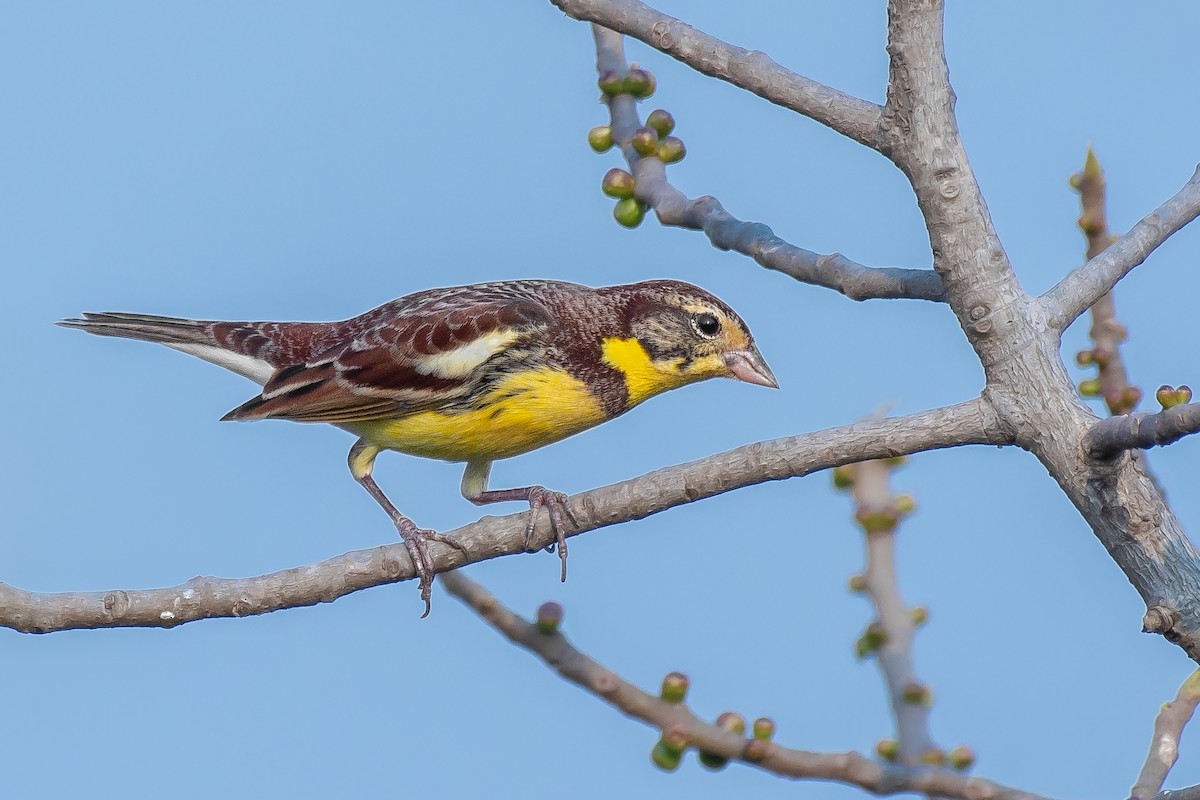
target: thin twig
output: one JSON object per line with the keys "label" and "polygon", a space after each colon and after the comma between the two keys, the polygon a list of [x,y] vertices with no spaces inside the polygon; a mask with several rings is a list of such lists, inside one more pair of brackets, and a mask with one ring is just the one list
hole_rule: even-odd
{"label": "thin twig", "polygon": [[790,778],[836,781],[881,795],[908,792],[966,800],[1040,800],[1038,796],[941,767],[906,767],[880,764],[856,752],[824,753],[786,748],[771,741],[764,758],[752,761],[746,758],[747,738],[702,720],[683,703],[671,703],[646,692],[575,648],[561,632],[545,633],[501,604],[492,594],[457,570],[440,576],[445,588],[513,643],[533,653],[566,680],[597,696],[628,716],[638,719],[661,731],[671,729],[685,737],[687,745],[728,759],[747,763],[774,774]]}
{"label": "thin twig", "polygon": [[[668,181],[665,164],[656,157],[642,157],[630,146],[630,137],[642,125],[634,99],[628,93],[604,97],[609,107],[614,141],[619,144],[634,176],[636,196],[652,208],[663,225],[702,231],[717,249],[734,251],[750,257],[762,266],[782,273],[802,282],[835,290],[852,299],[903,298],[944,302],[944,285],[937,273],[929,269],[873,268],[859,264],[838,253],[823,255],[797,247],[780,238],[764,223],[742,221],[727,212],[714,196],[690,199]],[[628,69],[621,35],[598,25],[592,25],[597,53],[597,69],[600,74],[612,72],[624,75]]]}
{"label": "thin twig", "polygon": [[1179,742],[1185,727],[1191,719],[1200,699],[1200,670],[1196,670],[1183,682],[1174,700],[1165,704],[1155,719],[1154,730],[1148,755],[1135,784],[1131,789],[1130,800],[1150,800],[1158,794],[1177,759]]}
{"label": "thin twig", "polygon": [[[573,496],[570,501],[579,524],[573,535],[643,517],[674,507],[757,483],[796,477],[851,462],[966,444],[1009,444],[1009,433],[994,420],[987,405],[980,399],[902,417],[878,420],[752,444]],[[201,619],[247,616],[334,600],[361,589],[412,579],[416,575],[403,544],[399,543],[353,552],[314,564],[246,579],[198,577],[174,588],[36,594],[0,583],[0,627],[37,633],[86,628],[137,627],[173,627]],[[544,515],[527,543],[524,533],[529,511],[502,517],[488,517],[450,532],[468,556],[451,546],[435,545],[430,548],[435,571],[442,572],[466,564],[543,547],[556,539]]]}
{"label": "thin twig", "polygon": [[721,79],[760,96],[773,103],[797,112],[876,150],[882,109],[876,104],[847,94],[785,69],[760,51],[751,51],[725,42],[635,0],[550,0],[572,18],[594,23],[616,32],[634,37],[707,75]]}
{"label": "thin twig", "polygon": [[904,512],[889,486],[890,465],[886,461],[873,460],[843,468],[850,476],[856,519],[864,529],[866,542],[866,568],[863,574],[865,591],[876,610],[878,630],[869,629],[862,642],[870,642],[870,654],[875,657],[883,676],[896,724],[897,762],[904,764],[929,763],[935,757],[940,761],[943,752],[935,746],[929,730],[931,696],[928,688],[917,676],[912,654],[915,625],[911,609],[905,604],[900,594],[895,561],[895,530]]}
{"label": "thin twig", "polygon": [[[1120,348],[1129,333],[1117,318],[1114,295],[1111,291],[1101,296],[1090,308],[1092,323],[1089,332],[1094,347],[1080,354],[1080,363],[1089,362],[1097,366],[1096,387],[1112,415],[1127,414],[1135,409],[1142,396],[1142,391],[1130,383]],[[1087,243],[1085,258],[1090,260],[1101,254],[1115,239],[1109,232],[1107,223],[1105,181],[1104,173],[1094,152],[1089,146],[1083,169],[1072,177],[1072,186],[1080,193],[1081,213],[1078,223],[1085,236]]]}
{"label": "thin twig", "polygon": [[1054,329],[1062,331],[1098,299],[1113,288],[1123,277],[1140,264],[1158,247],[1181,228],[1200,216],[1200,167],[1177,193],[1140,221],[1127,233],[1094,258],[1072,271],[1042,296]]}

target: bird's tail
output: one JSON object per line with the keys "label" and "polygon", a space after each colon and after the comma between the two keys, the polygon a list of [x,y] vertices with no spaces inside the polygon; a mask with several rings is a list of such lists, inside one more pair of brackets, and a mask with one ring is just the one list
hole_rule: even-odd
{"label": "bird's tail", "polygon": [[214,343],[205,323],[189,319],[140,314],[113,312],[84,312],[81,318],[64,319],[55,324],[99,335],[135,339],[166,344],[203,344],[210,345]]}

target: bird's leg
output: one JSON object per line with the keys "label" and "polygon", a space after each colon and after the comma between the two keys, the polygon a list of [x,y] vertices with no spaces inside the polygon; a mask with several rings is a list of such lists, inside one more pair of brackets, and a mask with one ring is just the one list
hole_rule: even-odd
{"label": "bird's leg", "polygon": [[546,550],[552,553],[557,546],[561,562],[561,581],[566,581],[567,545],[565,531],[565,520],[569,520],[574,527],[578,528],[578,522],[570,508],[564,493],[549,490],[542,486],[535,486],[491,491],[487,487],[491,461],[476,462],[468,462],[461,484],[462,496],[477,505],[519,500],[526,500],[530,506],[530,518],[525,530],[526,550],[533,533],[538,513],[543,506],[547,509],[556,541],[547,546]]}
{"label": "bird's leg", "polygon": [[468,555],[462,545],[450,538],[429,529],[420,529],[412,520],[400,513],[383,492],[372,477],[373,462],[381,449],[360,439],[351,449],[348,458],[349,468],[355,478],[391,517],[408,551],[418,577],[421,599],[426,603],[422,618],[429,616],[431,604],[431,588],[434,572],[434,566],[424,543],[430,540],[440,542],[456,548],[466,556]]}

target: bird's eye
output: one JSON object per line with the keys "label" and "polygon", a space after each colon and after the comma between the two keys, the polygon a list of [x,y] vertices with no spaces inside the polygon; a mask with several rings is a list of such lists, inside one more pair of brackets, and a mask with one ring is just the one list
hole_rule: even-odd
{"label": "bird's eye", "polygon": [[706,338],[711,338],[717,335],[720,330],[720,322],[715,315],[707,312],[703,312],[694,315],[691,319],[692,325],[696,332],[700,335]]}

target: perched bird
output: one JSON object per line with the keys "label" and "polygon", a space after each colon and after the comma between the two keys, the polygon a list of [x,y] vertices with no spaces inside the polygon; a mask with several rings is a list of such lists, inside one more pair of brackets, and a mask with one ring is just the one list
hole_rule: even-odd
{"label": "perched bird", "polygon": [[476,505],[524,499],[531,507],[527,538],[541,507],[547,508],[566,578],[565,519],[574,520],[564,494],[538,486],[497,490],[487,488],[491,462],[545,446],[616,417],[655,394],[712,377],[731,377],[770,388],[778,386],[744,322],[728,305],[704,290],[680,281],[662,280],[599,288],[548,280],[512,280],[420,291],[341,322],[243,322],[205,321],[125,313],[89,313],[57,324],[97,334],[157,342],[227,368],[262,385],[261,393],[225,415],[223,420],[283,419],[334,424],[358,436],[347,458],[352,475],[390,515],[412,558],[427,616],[434,568],[424,543],[432,539],[463,549],[451,539],[419,527],[393,505],[372,478],[373,462],[383,449],[466,464],[460,491]]}

